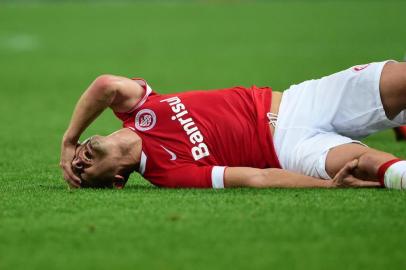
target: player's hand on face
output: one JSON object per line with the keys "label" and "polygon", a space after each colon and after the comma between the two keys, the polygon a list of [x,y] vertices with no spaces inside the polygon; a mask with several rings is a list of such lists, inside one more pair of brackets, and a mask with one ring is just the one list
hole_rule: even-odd
{"label": "player's hand on face", "polygon": [[61,151],[60,166],[63,172],[63,176],[65,180],[69,185],[72,188],[76,188],[80,187],[81,181],[79,177],[72,171],[72,162],[75,156],[76,151],[77,143],[62,142]]}

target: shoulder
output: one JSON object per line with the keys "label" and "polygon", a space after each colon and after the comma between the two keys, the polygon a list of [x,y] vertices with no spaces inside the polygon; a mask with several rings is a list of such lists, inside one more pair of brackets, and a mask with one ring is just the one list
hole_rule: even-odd
{"label": "shoulder", "polygon": [[103,75],[98,78],[100,85],[109,87],[115,90],[115,95],[113,100],[110,106],[115,112],[127,112],[133,109],[144,97],[149,95],[152,91],[146,82],[142,79],[132,79],[125,77],[113,75]]}

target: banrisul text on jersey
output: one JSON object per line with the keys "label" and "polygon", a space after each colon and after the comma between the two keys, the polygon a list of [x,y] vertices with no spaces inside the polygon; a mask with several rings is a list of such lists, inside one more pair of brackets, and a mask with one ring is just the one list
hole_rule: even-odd
{"label": "banrisul text on jersey", "polygon": [[195,145],[191,150],[194,160],[199,160],[210,155],[207,145],[204,142],[204,137],[195,123],[192,117],[189,117],[189,114],[185,106],[181,101],[179,97],[175,96],[167,99],[162,100],[159,102],[167,102],[175,114],[171,116],[171,120],[178,121],[189,138],[190,142]]}

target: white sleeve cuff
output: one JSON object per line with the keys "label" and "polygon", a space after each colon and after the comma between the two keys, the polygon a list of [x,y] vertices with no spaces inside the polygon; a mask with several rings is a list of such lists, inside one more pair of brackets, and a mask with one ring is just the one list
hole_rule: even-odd
{"label": "white sleeve cuff", "polygon": [[212,169],[212,175],[211,173],[212,181],[212,187],[216,189],[219,189],[224,188],[224,172],[226,167],[224,166],[214,166]]}

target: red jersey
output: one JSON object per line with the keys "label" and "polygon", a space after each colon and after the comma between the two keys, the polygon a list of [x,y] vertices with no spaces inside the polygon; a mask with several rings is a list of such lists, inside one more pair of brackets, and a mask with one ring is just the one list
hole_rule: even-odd
{"label": "red jersey", "polygon": [[139,172],[154,185],[165,187],[179,187],[224,188],[224,172],[226,167],[281,168],[276,155],[269,127],[269,121],[266,115],[270,108],[272,93],[270,88],[258,88],[254,86],[250,88],[238,87],[225,89],[201,91],[194,91],[172,94],[156,94],[143,79],[135,80],[144,88],[145,94],[136,106],[126,113],[115,112],[116,116],[123,121],[123,126],[136,132],[142,138],[142,152]]}

